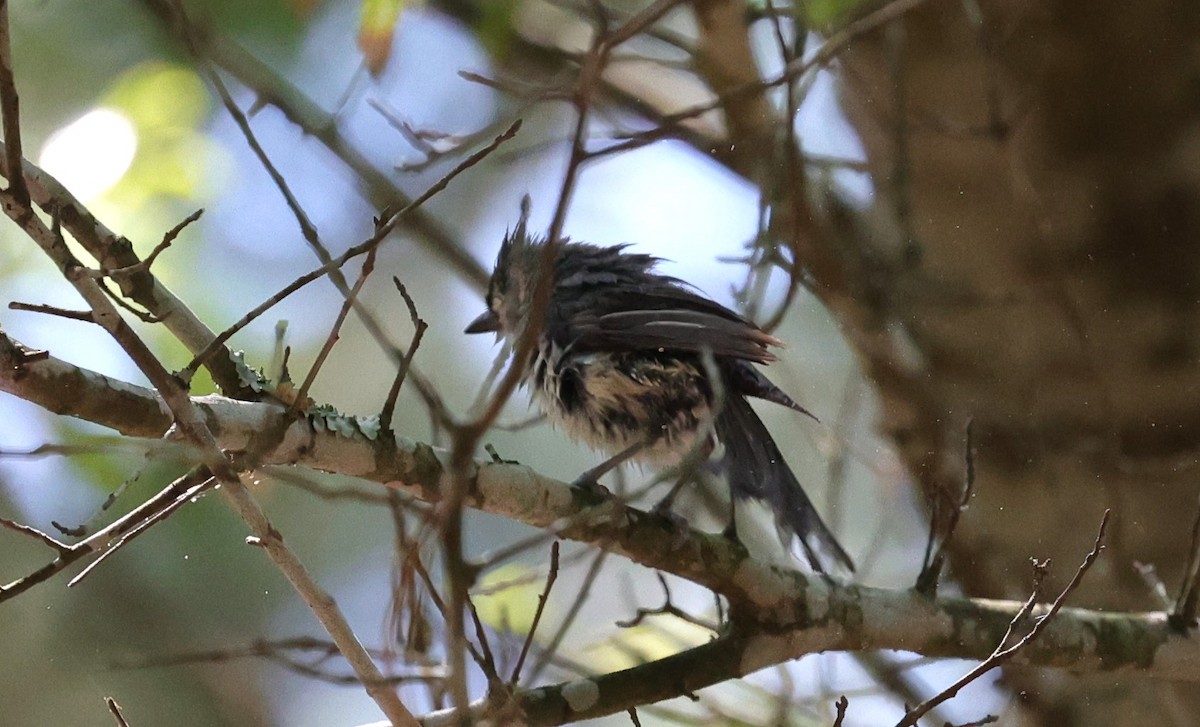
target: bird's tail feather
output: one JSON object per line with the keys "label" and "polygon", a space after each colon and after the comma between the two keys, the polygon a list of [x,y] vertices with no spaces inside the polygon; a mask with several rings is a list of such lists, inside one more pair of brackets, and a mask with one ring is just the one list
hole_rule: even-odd
{"label": "bird's tail feather", "polygon": [[823,570],[812,549],[810,538],[849,570],[854,571],[853,562],[821,518],[784,459],[781,452],[761,420],[744,397],[735,394],[728,397],[715,423],[717,435],[725,447],[724,466],[733,497],[763,500],[772,508],[781,527],[799,538],[813,568],[819,572]]}

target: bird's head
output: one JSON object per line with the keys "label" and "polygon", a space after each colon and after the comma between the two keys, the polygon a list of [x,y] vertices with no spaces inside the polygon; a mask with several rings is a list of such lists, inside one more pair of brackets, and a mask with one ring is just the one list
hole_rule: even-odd
{"label": "bird's head", "polygon": [[529,238],[523,219],[512,232],[507,234],[501,246],[485,298],[487,309],[467,326],[464,332],[470,334],[492,332],[511,339],[519,336],[528,319],[545,243]]}

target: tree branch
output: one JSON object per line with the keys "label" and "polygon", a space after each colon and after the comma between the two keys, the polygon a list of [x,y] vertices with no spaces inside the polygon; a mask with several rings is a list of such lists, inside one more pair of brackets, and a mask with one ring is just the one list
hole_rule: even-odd
{"label": "tree branch", "polygon": [[[469,506],[557,532],[561,537],[602,547],[647,567],[681,576],[727,597],[741,631],[667,661],[644,665],[638,678],[614,675],[596,678],[606,696],[611,684],[663,682],[683,669],[694,688],[810,654],[834,650],[902,649],[933,657],[988,659],[1023,605],[1019,602],[949,597],[927,598],[908,590],[888,590],[815,578],[756,561],[741,547],[716,534],[689,531],[682,535],[669,522],[610,498],[582,492],[518,464],[476,463],[470,470]],[[440,498],[445,452],[398,436],[394,446],[359,434],[347,436],[291,416],[281,404],[240,402],[215,395],[192,399],[222,448],[236,456],[269,431],[276,432],[276,445],[260,452],[259,459],[268,475],[275,465],[289,471],[298,466],[362,478],[434,503]],[[1167,613],[1118,613],[1063,607],[1038,638],[1013,658],[1013,662],[1055,667],[1078,673],[1121,671],[1144,676],[1200,683],[1200,644],[1170,627]],[[17,345],[0,335],[0,390],[36,402],[53,383],[49,370],[79,382],[71,402],[59,402],[62,413],[103,412],[102,400],[115,396],[104,378],[49,357],[22,363]],[[158,410],[158,395],[148,389],[124,384],[117,401],[135,402],[139,411]],[[545,690],[517,693],[542,715],[544,707],[532,704]],[[735,655],[722,672],[712,670],[727,649]],[[91,418],[104,425],[129,421],[126,415]],[[604,698],[603,705],[619,712],[629,705]],[[572,718],[598,715],[591,707]],[[552,698],[561,708],[567,697],[560,694]],[[1041,605],[1031,613],[1040,617],[1048,607]]]}

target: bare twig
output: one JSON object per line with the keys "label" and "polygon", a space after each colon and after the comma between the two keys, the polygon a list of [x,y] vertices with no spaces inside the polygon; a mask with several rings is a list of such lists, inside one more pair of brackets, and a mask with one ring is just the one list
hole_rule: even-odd
{"label": "bare twig", "polygon": [[160,522],[163,511],[171,507],[178,497],[209,478],[203,468],[196,468],[170,484],[163,490],[130,512],[80,542],[70,545],[61,542],[34,528],[5,520],[0,520],[1,525],[38,539],[57,552],[56,558],[44,566],[7,584],[0,585],[0,602],[10,599],[46,580],[89,555],[104,552],[119,542],[128,534],[149,521]]}
{"label": "bare twig", "polygon": [[119,704],[111,697],[105,697],[105,702],[108,709],[116,721],[117,727],[130,727],[123,715]]}
{"label": "bare twig", "polygon": [[[361,180],[374,207],[381,208],[400,199],[406,204],[408,199],[395,183],[371,163],[342,133],[336,118],[293,85],[284,80],[276,71],[212,28],[192,25],[190,33],[199,51],[256,93],[261,103],[273,105],[291,122],[322,144]],[[429,216],[418,212],[405,219],[405,224],[418,233],[419,241],[475,286],[486,284],[487,275],[475,259]],[[142,0],[142,4],[152,11],[171,32],[180,38],[187,33],[179,4],[173,0]]]}
{"label": "bare twig", "polygon": [[[435,607],[445,620],[448,606],[445,600],[438,592],[428,571],[414,550],[411,560],[408,564],[421,579]],[[482,670],[486,670],[486,660],[484,656],[471,642],[467,641],[466,646],[467,651],[475,662]]]}
{"label": "bare twig", "polygon": [[835,704],[836,712],[836,716],[832,727],[842,727],[848,708],[848,700],[846,696],[842,695],[838,699]]}
{"label": "bare twig", "polygon": [[34,304],[12,301],[8,305],[8,309],[21,311],[39,313],[83,322],[94,323],[95,321],[91,311],[72,310],[44,304]]}
{"label": "bare twig", "polygon": [[1045,612],[1037,618],[1032,628],[1017,642],[1006,648],[1005,643],[1010,639],[1018,624],[1032,611],[1044,565],[1035,572],[1035,587],[1027,603],[1012,620],[1004,637],[989,657],[940,693],[912,709],[897,723],[896,727],[914,727],[920,718],[936,706],[953,697],[963,688],[989,671],[1006,662],[1028,645],[1037,639],[1059,611],[1067,598],[1078,586],[1087,572],[1103,550],[1103,540],[1111,512],[1107,509],[1103,516],[1091,550],[1084,559],[1072,579]]}
{"label": "bare twig", "polygon": [[345,294],[345,298],[333,325],[301,386],[293,403],[302,406],[307,400],[309,390],[321,368],[338,340],[340,331],[350,310],[355,304],[362,289],[370,275],[374,271],[376,254],[378,247],[371,249],[366,255],[360,273],[353,287]]}
{"label": "bare twig", "polygon": [[423,171],[448,156],[454,154],[484,138],[495,134],[501,126],[499,122],[494,122],[477,131],[465,134],[451,134],[415,128],[386,103],[376,98],[369,98],[366,103],[372,108],[391,126],[401,134],[409,144],[416,148],[425,157],[420,161],[395,166],[398,171],[411,173]]}
{"label": "bare twig", "polygon": [[[335,685],[360,685],[361,681],[356,674],[338,674],[322,668],[320,664],[341,655],[337,645],[331,641],[309,637],[296,637],[284,639],[256,640],[248,644],[208,650],[161,655],[135,661],[113,664],[116,669],[156,668],[210,663],[217,664],[247,658],[265,659],[300,675]],[[446,676],[441,668],[413,666],[404,673],[386,677],[385,682],[394,685],[416,682],[439,681]],[[301,660],[291,655],[295,652],[304,653],[315,652],[316,660]],[[382,659],[385,655],[377,650],[367,650],[373,658]]]}
{"label": "bare twig", "polygon": [[1180,586],[1179,594],[1170,616],[1172,625],[1184,633],[1197,625],[1198,608],[1200,610],[1200,503],[1198,503],[1197,512],[1193,523],[1189,553]]}
{"label": "bare twig", "polygon": [[[499,676],[499,670],[482,622],[472,599],[468,596],[465,600],[466,606],[470,613],[483,659],[479,664],[487,680],[489,687],[489,691],[496,688],[502,688],[504,685]],[[465,674],[462,679],[465,681]]]}
{"label": "bare twig", "polygon": [[719,625],[683,611],[672,602],[671,595],[665,576],[660,572],[655,573],[664,592],[664,602],[662,606],[655,608],[637,608],[634,618],[622,621],[617,621],[616,625],[622,628],[631,628],[640,624],[647,616],[662,615],[670,615],[692,624],[716,633],[719,631]]}
{"label": "bare twig", "polygon": [[[942,506],[944,493],[933,499],[929,531],[922,568],[915,583],[915,589],[919,592],[928,595],[936,592],[946,556],[946,548],[956,529],[961,516],[968,506],[973,493],[976,474],[973,437],[973,419],[967,421],[965,433],[964,479],[959,501],[952,506],[948,514],[943,515]],[[939,526],[943,531],[938,534]]]}
{"label": "bare twig", "polygon": [[538,599],[538,604],[532,622],[512,671],[509,681],[510,688],[515,688],[519,680],[522,669],[537,630],[552,588],[557,579],[559,566],[560,545],[558,540],[552,544],[549,568],[544,589]]}
{"label": "bare twig", "polygon": [[[242,134],[251,150],[278,190],[295,219],[307,244],[311,247],[322,263],[328,263],[332,257],[320,239],[319,234],[283,176],[272,162],[251,128],[248,118],[236,103],[224,82],[203,54],[196,30],[181,4],[177,4],[177,10],[182,38],[202,71],[216,91],[224,107]],[[343,293],[347,292],[347,283],[338,270],[330,270],[331,278]]]}
{"label": "bare twig", "polygon": [[428,325],[419,315],[415,303],[398,277],[393,276],[393,282],[407,306],[411,321],[414,327],[414,333],[405,355],[397,367],[397,371],[380,414],[380,426],[382,431],[390,431],[395,407],[400,390],[408,373],[413,359]]}
{"label": "bare twig", "polygon": [[109,276],[131,275],[149,270],[159,255],[169,248],[178,236],[186,227],[199,219],[204,213],[204,209],[197,209],[165,233],[162,239],[143,260],[135,264],[110,270],[105,269],[102,265],[98,275]]}
{"label": "bare twig", "polygon": [[4,527],[28,536],[39,541],[58,552],[61,555],[71,552],[71,546],[65,544],[36,528],[3,518],[0,518],[0,526]]}
{"label": "bare twig", "polygon": [[539,657],[526,677],[525,682],[529,684],[535,683],[550,661],[556,654],[566,634],[578,617],[609,554],[608,550],[601,549],[597,551],[591,563],[578,592],[572,600],[570,608],[559,624],[555,632],[540,651]]}
{"label": "bare twig", "polygon": [[22,208],[26,209],[25,214],[33,215],[30,203],[30,193],[22,173],[23,156],[20,125],[19,100],[16,88],[11,55],[11,46],[8,1],[0,2],[0,110],[5,146],[5,155],[8,173],[8,191]]}
{"label": "bare twig", "polygon": [[476,165],[502,144],[515,136],[522,124],[519,119],[488,145],[470,156],[429,187],[419,196],[397,211],[384,216],[371,237],[324,264],[299,277],[250,311],[231,326],[217,336],[211,344],[197,354],[180,374],[189,377],[234,335],[271,308],[301,288],[325,275],[331,270],[338,269],[350,260],[375,248],[393,231],[398,224],[432,197],[447,187],[458,175]]}
{"label": "bare twig", "polygon": [[380,491],[350,484],[330,484],[316,479],[308,472],[302,469],[278,467],[273,466],[259,470],[272,477],[304,491],[318,498],[328,500],[350,500],[375,505],[387,505],[391,496],[402,496],[393,490]]}
{"label": "bare twig", "polygon": [[119,549],[125,545],[157,523],[162,521],[189,502],[193,502],[195,498],[211,486],[214,481],[210,476],[205,478],[177,495],[173,501],[168,502],[159,510],[150,514],[112,542],[100,553],[98,557],[81,570],[82,571],[67,583],[67,587],[73,587],[79,583],[105,560]]}

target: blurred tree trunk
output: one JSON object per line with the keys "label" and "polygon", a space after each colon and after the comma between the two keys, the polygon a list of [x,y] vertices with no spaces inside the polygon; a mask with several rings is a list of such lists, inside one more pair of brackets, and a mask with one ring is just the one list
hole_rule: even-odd
{"label": "blurred tree trunk", "polygon": [[[965,420],[974,416],[979,473],[975,496],[953,543],[952,572],[971,595],[1018,597],[1029,587],[1029,557],[1053,557],[1057,579],[1068,579],[1105,507],[1115,511],[1106,569],[1092,572],[1074,602],[1114,609],[1160,608],[1131,564],[1153,563],[1174,597],[1200,492],[1200,48],[1200,4],[1193,0],[1152,0],[1148,3],[934,0],[898,23],[856,40],[841,57],[842,101],[864,142],[878,192],[875,203],[912,254],[898,259],[882,311],[913,344],[905,375],[880,383],[886,404],[885,425],[918,481],[935,497],[954,497],[962,481],[961,437]],[[1023,706],[1004,723],[1058,727],[1142,724],[1193,724],[1200,705],[1196,689],[1110,677],[1071,678],[1010,671],[1008,677]]]}

